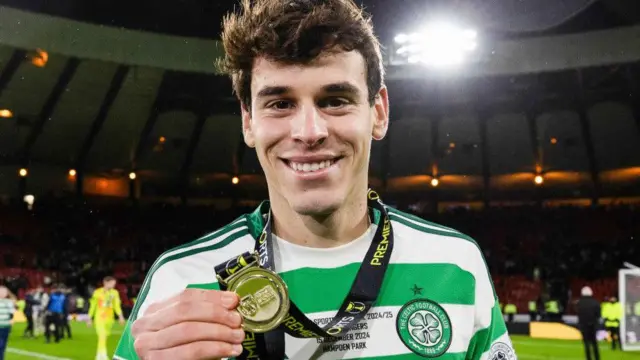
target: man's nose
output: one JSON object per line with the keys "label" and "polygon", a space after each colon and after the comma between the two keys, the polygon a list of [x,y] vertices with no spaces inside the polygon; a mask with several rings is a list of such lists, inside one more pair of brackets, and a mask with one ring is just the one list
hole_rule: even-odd
{"label": "man's nose", "polygon": [[304,106],[292,121],[292,131],[291,136],[296,140],[304,143],[309,146],[313,146],[323,142],[328,136],[328,131],[326,121],[321,115],[315,106]]}

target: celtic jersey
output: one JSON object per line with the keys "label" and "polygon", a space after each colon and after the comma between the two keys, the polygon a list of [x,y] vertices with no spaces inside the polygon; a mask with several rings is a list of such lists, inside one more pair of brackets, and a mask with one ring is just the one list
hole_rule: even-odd
{"label": "celtic jersey", "polygon": [[9,299],[0,299],[0,328],[4,328],[12,326],[12,319],[15,312],[15,307],[13,301]]}
{"label": "celtic jersey", "polygon": [[[305,339],[286,336],[286,354],[289,359],[408,359],[432,358],[452,360],[475,359],[516,359],[482,253],[474,240],[456,230],[432,223],[388,207],[394,235],[394,246],[389,265],[376,303],[363,320],[348,332],[337,338],[325,339]],[[114,359],[138,360],[130,331],[132,322],[141,316],[151,304],[175,295],[186,288],[219,289],[213,267],[246,251],[252,251],[264,224],[263,216],[257,211],[239,218],[223,228],[195,241],[167,251],[156,260],[146,278],[124,333],[117,348]],[[362,237],[342,246],[325,249],[303,247],[274,237],[275,268],[288,286],[291,299],[308,317],[322,327],[330,322],[341,305],[351,286],[372,239],[377,225],[376,220]],[[255,341],[249,333],[243,344],[250,358],[257,358]]]}

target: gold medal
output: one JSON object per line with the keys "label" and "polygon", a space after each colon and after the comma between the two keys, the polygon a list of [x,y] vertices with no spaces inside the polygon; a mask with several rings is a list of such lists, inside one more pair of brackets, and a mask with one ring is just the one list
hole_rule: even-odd
{"label": "gold medal", "polygon": [[240,300],[237,310],[243,318],[243,329],[250,332],[259,333],[263,333],[274,329],[278,327],[288,314],[290,305],[288,290],[286,284],[279,275],[272,271],[256,266],[248,266],[243,268],[231,276],[227,281],[228,290],[234,292],[239,295]]}

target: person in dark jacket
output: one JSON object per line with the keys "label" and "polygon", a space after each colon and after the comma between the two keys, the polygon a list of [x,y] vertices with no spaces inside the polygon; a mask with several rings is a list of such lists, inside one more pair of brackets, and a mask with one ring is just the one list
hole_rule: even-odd
{"label": "person in dark jacket", "polygon": [[593,352],[594,360],[600,360],[596,334],[601,315],[601,305],[593,296],[593,292],[591,288],[586,286],[581,289],[581,297],[578,301],[577,305],[577,309],[579,321],[579,327],[581,332],[587,360],[592,360],[591,349]]}
{"label": "person in dark jacket", "polygon": [[30,290],[25,297],[25,307],[24,312],[27,322],[27,326],[23,334],[24,337],[34,337],[34,306],[39,306],[40,302],[35,298],[34,294],[35,290]]}
{"label": "person in dark jacket", "polygon": [[64,315],[65,295],[58,286],[51,294],[46,309],[46,327],[45,331],[46,337],[46,343],[50,342],[52,324],[55,329],[53,335],[56,343],[60,341],[62,333],[62,318]]}
{"label": "person in dark jacket", "polygon": [[71,329],[69,323],[69,319],[70,309],[72,305],[71,300],[71,289],[64,287],[62,292],[65,296],[65,300],[63,308],[63,315],[61,318],[61,338],[65,338],[65,333],[67,338],[71,339],[72,337]]}

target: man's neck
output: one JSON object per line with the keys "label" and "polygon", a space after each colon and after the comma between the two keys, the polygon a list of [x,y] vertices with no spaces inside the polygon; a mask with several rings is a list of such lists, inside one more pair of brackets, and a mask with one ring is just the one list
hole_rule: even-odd
{"label": "man's neck", "polygon": [[313,216],[301,215],[292,210],[288,203],[282,198],[271,200],[271,206],[274,223],[274,233],[281,238],[292,243],[307,247],[324,248],[334,247],[348,243],[358,238],[366,232],[370,224],[365,190],[362,195],[346,203],[341,208],[327,216]]}

